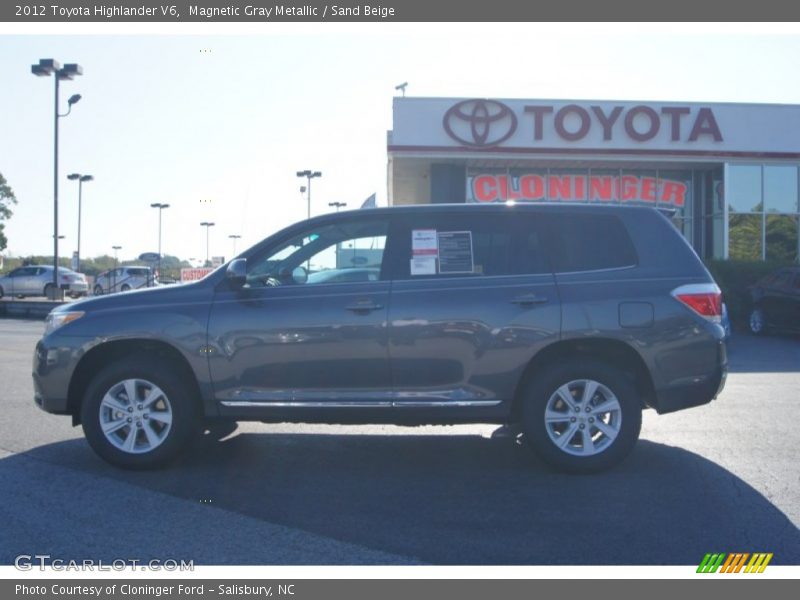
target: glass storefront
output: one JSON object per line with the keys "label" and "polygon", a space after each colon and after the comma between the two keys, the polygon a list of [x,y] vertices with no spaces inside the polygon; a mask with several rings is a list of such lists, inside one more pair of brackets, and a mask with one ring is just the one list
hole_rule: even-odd
{"label": "glass storefront", "polygon": [[800,257],[800,197],[798,193],[798,179],[800,175],[797,165],[757,164],[728,164],[728,192],[726,200],[728,213],[728,258],[740,260],[771,260],[783,262],[797,262]]}

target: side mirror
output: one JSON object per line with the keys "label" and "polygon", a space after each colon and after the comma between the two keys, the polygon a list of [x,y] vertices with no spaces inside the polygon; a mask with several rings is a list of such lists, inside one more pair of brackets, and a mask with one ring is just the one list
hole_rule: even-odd
{"label": "side mirror", "polygon": [[242,287],[246,281],[247,260],[243,258],[237,259],[230,262],[226,270],[226,279],[232,289],[237,289]]}
{"label": "side mirror", "polygon": [[292,272],[292,278],[295,284],[305,284],[308,279],[308,272],[303,266],[297,266]]}

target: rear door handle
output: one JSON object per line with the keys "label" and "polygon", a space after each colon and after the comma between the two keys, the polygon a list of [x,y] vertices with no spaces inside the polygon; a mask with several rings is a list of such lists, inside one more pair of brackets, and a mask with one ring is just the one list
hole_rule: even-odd
{"label": "rear door handle", "polygon": [[369,312],[382,309],[385,307],[381,304],[376,303],[370,300],[371,301],[360,301],[346,306],[346,310],[354,312]]}
{"label": "rear door handle", "polygon": [[517,296],[511,300],[512,303],[523,306],[527,306],[546,303],[550,300],[546,297],[537,295],[532,293],[530,294],[525,294]]}

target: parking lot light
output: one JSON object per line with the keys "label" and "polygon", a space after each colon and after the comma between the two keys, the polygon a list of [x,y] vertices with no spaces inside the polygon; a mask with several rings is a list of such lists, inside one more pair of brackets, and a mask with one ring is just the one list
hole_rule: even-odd
{"label": "parking lot light", "polygon": [[40,59],[38,64],[31,65],[31,73],[42,78],[54,75],[54,234],[53,281],[54,299],[61,296],[57,278],[58,260],[58,145],[59,118],[66,116],[71,112],[72,106],[80,100],[81,96],[77,94],[70,97],[68,101],[68,111],[64,115],[59,114],[59,84],[61,80],[71,80],[75,77],[84,74],[81,66],[75,63],[66,64],[62,67],[60,63],[54,59]]}
{"label": "parking lot light", "polygon": [[[94,179],[92,175],[82,175],[78,173],[72,173],[67,176],[68,180],[78,181],[79,189],[78,216],[77,245],[77,272],[81,271],[80,265],[81,245],[81,224],[82,202],[82,184],[85,182],[93,181]],[[70,102],[73,100],[70,97]]]}
{"label": "parking lot light", "polygon": [[216,224],[213,222],[201,222],[200,225],[206,227],[206,264],[210,263],[209,262],[209,231],[210,227],[214,226]]}
{"label": "parking lot light", "polygon": [[[314,178],[321,177],[322,173],[320,171],[305,170],[301,171],[297,171],[296,176],[301,178],[305,177],[307,180],[307,203],[308,209],[307,211],[309,219],[311,216],[311,180]],[[306,191],[302,187],[300,192]]]}

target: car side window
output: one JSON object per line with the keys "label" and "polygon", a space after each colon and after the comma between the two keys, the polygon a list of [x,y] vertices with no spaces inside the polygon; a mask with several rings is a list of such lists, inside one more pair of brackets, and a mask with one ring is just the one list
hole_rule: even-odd
{"label": "car side window", "polygon": [[246,287],[254,288],[287,285],[312,285],[378,281],[380,278],[388,232],[388,221],[384,219],[371,219],[332,223],[316,227],[301,233],[266,251],[263,255],[248,259]]}
{"label": "car side window", "polygon": [[618,217],[611,215],[603,215],[597,214],[585,215],[574,214],[549,214],[546,219],[546,229],[550,238],[548,245],[554,270],[562,273],[591,271],[630,267],[638,264],[638,258],[632,241],[625,226]]}
{"label": "car side window", "polygon": [[521,273],[517,257],[519,246],[512,215],[482,215],[478,218],[474,215],[439,213],[417,215],[408,217],[400,235],[405,237],[396,244],[398,251],[398,279],[411,279],[494,276],[516,275]]}

